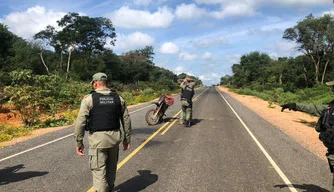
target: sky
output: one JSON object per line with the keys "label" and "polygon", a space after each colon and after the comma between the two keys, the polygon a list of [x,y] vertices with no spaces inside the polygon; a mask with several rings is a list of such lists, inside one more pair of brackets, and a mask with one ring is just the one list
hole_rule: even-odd
{"label": "sky", "polygon": [[58,0],[54,1],[38,0],[0,0],[0,22],[8,26],[10,31],[27,40],[31,40],[33,35],[43,29],[48,25],[56,26],[56,21],[63,17],[67,12],[75,12],[92,17],[105,17],[110,19],[114,25],[117,36],[115,46],[109,46],[116,54],[121,54],[131,50],[140,49],[148,45],[153,47],[155,52],[154,61],[155,65],[172,71],[177,74],[185,73],[199,77],[205,85],[217,84],[224,75],[232,75],[231,65],[239,63],[241,56],[254,51],[266,53],[273,59],[284,56],[295,57],[301,54],[295,50],[296,43],[281,39],[285,29],[292,27],[311,13],[315,16],[321,16],[326,13],[334,13],[334,4],[332,0],[196,0],[78,0]]}

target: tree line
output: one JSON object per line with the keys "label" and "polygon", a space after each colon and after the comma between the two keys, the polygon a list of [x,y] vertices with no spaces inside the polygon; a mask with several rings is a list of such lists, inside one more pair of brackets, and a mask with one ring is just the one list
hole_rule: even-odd
{"label": "tree line", "polygon": [[295,50],[302,54],[294,58],[292,57],[280,57],[273,59],[266,53],[255,51],[241,56],[239,63],[232,65],[232,69],[233,75],[227,75],[221,78],[221,84],[228,85],[238,88],[250,88],[259,91],[268,90],[272,90],[276,88],[282,88],[286,92],[295,92],[296,90],[315,87],[322,85],[326,82],[334,80],[334,64],[333,60],[334,52],[334,17],[328,14],[318,17],[314,17],[311,13],[294,26],[285,30],[281,38],[296,44]]}
{"label": "tree line", "polygon": [[0,82],[1,86],[10,85],[11,81],[9,77],[9,72],[16,70],[25,69],[31,70],[35,74],[42,75],[53,74],[69,80],[82,81],[89,81],[92,76],[95,72],[102,71],[106,73],[111,79],[114,82],[125,84],[137,83],[141,81],[146,82],[160,82],[165,85],[166,83],[175,84],[179,77],[171,71],[155,65],[153,61],[154,57],[154,51],[152,46],[147,46],[141,49],[134,50],[118,55],[112,51],[112,47],[115,43],[117,39],[114,26],[108,18],[82,16],[77,13],[69,13],[57,21],[57,26],[49,26],[34,35],[34,41],[28,42],[9,31],[6,25],[0,23]]}
{"label": "tree line", "polygon": [[182,73],[178,75],[167,69],[154,65],[154,51],[152,46],[148,46],[123,53],[119,55],[113,52],[112,48],[117,38],[112,22],[108,18],[83,16],[76,13],[69,13],[57,21],[57,26],[48,26],[34,35],[33,40],[28,41],[12,33],[5,25],[0,23],[0,104],[10,103],[12,109],[18,111],[25,125],[32,127],[41,123],[40,118],[42,114],[50,114],[53,118],[48,121],[58,125],[59,120],[63,122],[70,122],[67,117],[64,119],[55,119],[58,112],[65,109],[74,109],[78,107],[83,96],[89,93],[92,88],[89,83],[96,72],[103,72],[108,75],[109,86],[123,96],[129,105],[154,99],[161,94],[180,93],[178,80],[189,77],[199,81],[198,86],[203,84],[197,77]]}

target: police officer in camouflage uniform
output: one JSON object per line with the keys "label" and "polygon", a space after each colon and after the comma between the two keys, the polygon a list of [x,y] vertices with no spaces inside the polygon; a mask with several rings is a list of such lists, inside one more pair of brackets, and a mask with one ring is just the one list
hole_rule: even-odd
{"label": "police officer in camouflage uniform", "polygon": [[[282,109],[281,110],[283,113],[284,109],[287,109],[296,111],[300,111],[312,114],[320,117],[317,124],[316,131],[321,132],[321,128],[322,116],[330,107],[334,107],[334,100],[329,103],[330,104],[325,105],[319,104],[311,104],[291,103],[281,105]],[[334,163],[334,146],[332,143],[332,146],[328,145],[324,145],[327,147],[327,151],[326,156],[328,160],[330,171],[333,173]],[[326,82],[326,85],[331,86],[331,89],[334,94],[334,81],[329,81],[331,82]],[[333,175],[332,190],[332,192],[334,192],[334,175]],[[319,137],[321,140],[322,133],[320,133]]]}
{"label": "police officer in camouflage uniform", "polygon": [[[114,187],[118,159],[119,145],[123,139],[123,150],[126,150],[130,148],[131,131],[131,120],[124,99],[115,92],[107,88],[107,75],[103,73],[97,73],[93,75],[91,83],[95,90],[83,98],[78,116],[76,122],[74,134],[76,142],[76,151],[78,155],[83,156],[84,146],[83,141],[85,130],[88,131],[88,138],[89,148],[88,152],[89,160],[89,166],[92,172],[93,178],[93,185],[95,192],[110,192]],[[121,123],[123,128],[123,133],[120,131]]]}
{"label": "police officer in camouflage uniform", "polygon": [[186,128],[191,126],[192,114],[192,103],[193,105],[192,99],[194,95],[194,87],[196,83],[190,78],[185,78],[181,84],[180,83],[181,90],[182,88],[181,95],[181,99],[182,111],[180,120],[180,124],[184,124]]}

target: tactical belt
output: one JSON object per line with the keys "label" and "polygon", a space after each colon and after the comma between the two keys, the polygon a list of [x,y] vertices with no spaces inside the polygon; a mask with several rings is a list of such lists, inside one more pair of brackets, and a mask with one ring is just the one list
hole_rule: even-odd
{"label": "tactical belt", "polygon": [[90,135],[91,134],[95,132],[99,132],[110,131],[116,131],[121,129],[117,128],[116,129],[104,130],[98,130],[92,131],[94,130],[89,130]]}

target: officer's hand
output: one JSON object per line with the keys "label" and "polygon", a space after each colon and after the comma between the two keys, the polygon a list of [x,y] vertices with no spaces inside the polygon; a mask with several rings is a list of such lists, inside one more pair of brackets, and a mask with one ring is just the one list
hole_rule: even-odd
{"label": "officer's hand", "polygon": [[125,151],[129,149],[130,147],[130,143],[123,142],[123,151]]}
{"label": "officer's hand", "polygon": [[80,146],[82,147],[76,147],[76,151],[79,156],[84,156],[83,149],[84,151],[84,145]]}
{"label": "officer's hand", "polygon": [[282,109],[281,110],[282,113],[285,109],[293,110],[296,110],[296,103],[289,103],[287,104],[281,105]]}

